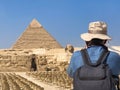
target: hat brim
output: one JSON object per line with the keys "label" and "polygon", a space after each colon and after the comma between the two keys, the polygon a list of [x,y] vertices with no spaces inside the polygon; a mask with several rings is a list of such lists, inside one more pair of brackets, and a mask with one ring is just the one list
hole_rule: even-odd
{"label": "hat brim", "polygon": [[90,41],[95,38],[105,40],[111,40],[111,37],[107,36],[109,35],[100,34],[96,34],[84,33],[83,35],[82,33],[80,37],[85,41]]}

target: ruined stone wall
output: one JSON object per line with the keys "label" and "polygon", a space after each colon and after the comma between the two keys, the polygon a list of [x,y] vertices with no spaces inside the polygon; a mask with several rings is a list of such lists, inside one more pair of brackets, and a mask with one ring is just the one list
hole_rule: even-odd
{"label": "ruined stone wall", "polygon": [[68,55],[65,51],[64,48],[62,49],[34,49],[18,50],[0,50],[0,71],[2,72],[6,71],[7,72],[13,71],[17,72],[21,71],[19,72],[24,71],[22,72],[26,71],[30,71],[31,63],[31,58],[34,53],[36,56],[36,60],[37,68],[38,72],[40,70],[44,71],[42,70],[64,70],[65,68],[66,67],[67,67],[69,59],[68,61]]}
{"label": "ruined stone wall", "polygon": [[30,62],[30,56],[26,55],[1,55],[0,58],[0,71],[4,72],[5,71],[9,72],[10,71],[19,71],[17,72],[22,71],[28,71],[30,65],[29,60]]}

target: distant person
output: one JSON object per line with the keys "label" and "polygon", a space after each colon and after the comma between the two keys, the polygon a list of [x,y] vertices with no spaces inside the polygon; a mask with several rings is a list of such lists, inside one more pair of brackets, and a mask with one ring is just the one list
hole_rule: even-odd
{"label": "distant person", "polygon": [[66,56],[66,60],[67,58],[68,63],[70,63],[70,59],[74,51],[74,47],[70,44],[67,44],[65,48]]}
{"label": "distant person", "polygon": [[[115,52],[109,51],[107,46],[105,45],[107,41],[111,39],[112,38],[107,35],[107,25],[105,22],[99,21],[95,21],[97,22],[91,22],[89,25],[88,33],[81,34],[81,38],[85,41],[86,45],[87,46],[83,49],[79,51],[74,52],[71,58],[70,64],[69,65],[67,69],[67,74],[68,72],[69,76],[73,78],[73,90],[117,90],[119,89],[115,88],[116,83],[118,86],[118,76],[120,73],[120,58],[119,54]],[[111,84],[108,82],[107,84],[106,81],[110,81],[113,83]],[[112,71],[112,76],[114,76],[114,78],[109,78],[111,77],[111,73]],[[106,69],[107,71],[107,72],[105,71]],[[97,66],[97,70],[96,68]],[[107,68],[108,66],[108,70]],[[110,71],[109,69],[110,67]]]}
{"label": "distant person", "polygon": [[65,52],[69,53],[73,53],[74,52],[74,48],[71,44],[67,44],[65,48]]}
{"label": "distant person", "polygon": [[33,54],[31,60],[31,71],[37,71],[36,58],[35,54]]}

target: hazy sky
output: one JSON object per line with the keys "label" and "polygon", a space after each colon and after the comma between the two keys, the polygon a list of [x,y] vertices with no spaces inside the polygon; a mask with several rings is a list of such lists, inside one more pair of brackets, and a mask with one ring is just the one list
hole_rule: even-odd
{"label": "hazy sky", "polygon": [[87,32],[89,22],[94,21],[105,21],[108,25],[108,34],[112,37],[112,41],[109,41],[110,45],[120,45],[120,0],[0,0],[0,45],[0,49],[6,48],[10,48],[16,41],[18,38],[24,31],[33,19],[36,18],[47,31],[64,47],[69,43],[76,47],[80,47],[84,45],[84,41],[80,38],[80,34]]}

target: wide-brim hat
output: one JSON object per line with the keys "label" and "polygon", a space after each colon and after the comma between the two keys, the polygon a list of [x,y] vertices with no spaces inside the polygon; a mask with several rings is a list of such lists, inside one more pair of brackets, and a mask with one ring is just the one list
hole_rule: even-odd
{"label": "wide-brim hat", "polygon": [[111,38],[111,37],[107,35],[107,24],[105,22],[99,21],[95,21],[97,22],[92,22],[89,24],[88,33],[85,33],[81,34],[81,38],[86,41],[90,41],[95,38],[105,40],[110,40]]}

